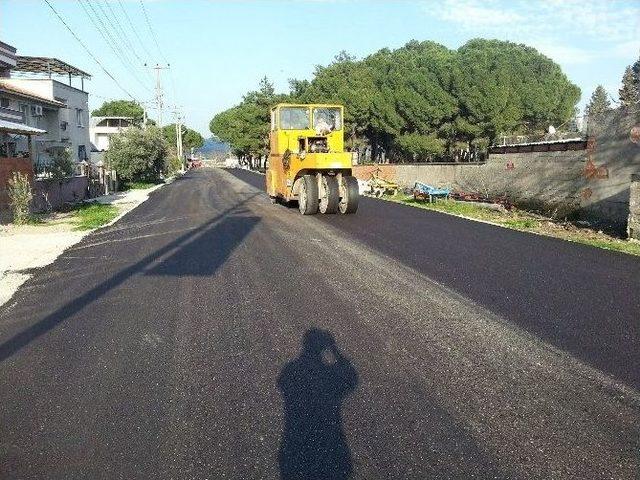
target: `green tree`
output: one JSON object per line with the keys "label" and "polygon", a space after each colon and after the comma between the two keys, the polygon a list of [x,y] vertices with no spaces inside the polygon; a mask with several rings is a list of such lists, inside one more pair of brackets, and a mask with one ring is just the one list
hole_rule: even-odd
{"label": "green tree", "polygon": [[395,138],[394,143],[395,150],[402,155],[403,158],[407,158],[414,161],[428,161],[443,154],[445,150],[445,141],[439,138],[435,135],[424,135],[417,133],[402,134]]}
{"label": "green tree", "polygon": [[589,102],[586,107],[586,111],[589,116],[593,118],[600,117],[611,111],[611,104],[606,91],[602,85],[598,85],[592,95]]}
{"label": "green tree", "polygon": [[132,117],[134,122],[139,125],[143,120],[143,108],[137,102],[126,100],[114,100],[112,101],[104,102],[101,107],[93,111],[92,112],[92,116],[113,116]]}
{"label": "green tree", "polygon": [[434,42],[413,40],[395,50],[385,48],[361,60],[341,51],[328,66],[316,66],[312,80],[289,80],[290,96],[277,95],[269,82],[264,78],[257,91],[248,93],[240,104],[215,116],[210,125],[211,131],[241,155],[265,155],[268,146],[269,106],[286,99],[300,103],[337,103],[345,106],[345,137],[347,148],[370,145],[375,156],[380,147],[393,159],[435,158],[454,148],[471,145],[486,146],[502,134],[546,131],[548,125],[560,125],[570,119],[580,96],[579,88],[569,81],[558,65],[531,47],[504,41],[475,39],[454,51]]}
{"label": "green tree", "polygon": [[210,131],[221,140],[229,144],[236,155],[247,158],[252,165],[257,165],[257,161],[268,154],[270,122],[270,108],[277,103],[286,101],[290,98],[285,95],[277,95],[272,83],[265,77],[260,82],[258,90],[247,93],[240,104],[217,115],[210,121]]}
{"label": "green tree", "polygon": [[631,67],[636,83],[636,84],[640,83],[640,56],[634,63]]}
{"label": "green tree", "polygon": [[570,82],[557,64],[530,47],[505,41],[476,39],[469,42],[456,51],[458,62],[454,87],[455,95],[459,101],[462,115],[469,124],[477,126],[481,132],[481,136],[493,141],[498,135],[534,131],[543,131],[551,124],[562,124],[571,117],[573,109],[580,97],[580,89]]}
{"label": "green tree", "polygon": [[[204,143],[204,139],[200,133],[183,125],[182,128],[182,143],[184,149],[189,150],[192,148],[200,148]],[[170,147],[174,147],[176,144],[176,138],[177,132],[175,123],[164,126],[162,130],[165,139]]]}
{"label": "green tree", "polygon": [[627,109],[638,108],[640,101],[640,93],[639,89],[640,83],[634,74],[632,67],[628,66],[625,70],[622,80],[622,85],[619,91],[619,97],[621,108]]}
{"label": "green tree", "polygon": [[116,170],[119,177],[126,181],[154,181],[167,171],[167,163],[168,145],[161,130],[155,127],[149,127],[145,130],[133,128],[111,137],[109,150],[105,153],[105,160],[110,167]]}

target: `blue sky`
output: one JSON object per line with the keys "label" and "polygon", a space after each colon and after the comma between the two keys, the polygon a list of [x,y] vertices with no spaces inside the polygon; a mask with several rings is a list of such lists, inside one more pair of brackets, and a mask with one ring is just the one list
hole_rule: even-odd
{"label": "blue sky", "polygon": [[[640,57],[640,1],[573,0],[515,1],[470,0],[424,1],[292,0],[288,1],[250,0],[227,1],[217,0],[143,0],[159,45],[159,50],[146,23],[139,0],[90,0],[98,16],[108,15],[114,26],[101,19],[109,30],[118,28],[115,17],[126,31],[131,45],[124,44],[126,62],[112,52],[82,7],[92,13],[86,1],[48,0],[89,49],[130,94],[140,101],[152,101],[154,79],[141,63],[171,63],[171,72],[162,72],[167,104],[181,106],[188,125],[209,137],[208,122],[214,114],[239,102],[243,94],[256,87],[260,77],[268,76],[280,91],[287,91],[287,78],[310,78],[315,64],[327,64],[342,49],[360,58],[384,47],[398,48],[411,39],[436,41],[454,50],[474,37],[505,39],[532,45],[560,64],[568,77],[582,89],[584,103],[597,84],[603,84],[615,99],[624,68]],[[19,54],[57,57],[93,74],[86,87],[90,94],[90,107],[95,108],[106,99],[128,98],[90,57],[42,0],[0,0],[0,40],[15,46]],[[138,34],[132,33],[122,8],[126,11]],[[165,123],[172,117],[165,109]]]}

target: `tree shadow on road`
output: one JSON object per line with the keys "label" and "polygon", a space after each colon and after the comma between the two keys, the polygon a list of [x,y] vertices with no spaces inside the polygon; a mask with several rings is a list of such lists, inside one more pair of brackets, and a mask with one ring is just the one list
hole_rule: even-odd
{"label": "tree shadow on road", "polygon": [[280,472],[282,480],[305,479],[323,479],[342,480],[350,477],[352,470],[352,462],[351,455],[342,426],[341,409],[344,400],[358,385],[358,375],[350,361],[339,350],[332,335],[327,330],[311,329],[304,334],[302,351],[298,357],[288,363],[282,370],[277,382],[278,387],[283,397],[285,414],[283,438],[280,446],[279,457]]}
{"label": "tree shadow on road", "polygon": [[[61,306],[52,313],[37,321],[27,328],[17,333],[0,344],[0,362],[5,360],[37,338],[46,333],[79,312],[110,291],[116,288],[133,276],[148,271],[149,267],[166,255],[171,258],[186,245],[200,240],[208,232],[216,229],[215,225],[224,221],[230,216],[244,213],[243,206],[260,193],[252,193],[236,204],[221,212],[207,221],[170,242],[163,247],[153,252],[86,291],[71,301]],[[257,222],[254,217],[234,217],[245,219],[249,218],[250,229],[248,231],[244,226],[244,234],[233,244],[234,249]],[[227,246],[225,257],[220,258],[226,258],[231,251]],[[219,261],[216,268],[222,265]]]}
{"label": "tree shadow on road", "polygon": [[220,268],[235,249],[253,229],[261,219],[259,217],[251,216],[227,216],[201,235],[184,244],[171,255],[148,271],[147,275],[190,276],[211,276]]}

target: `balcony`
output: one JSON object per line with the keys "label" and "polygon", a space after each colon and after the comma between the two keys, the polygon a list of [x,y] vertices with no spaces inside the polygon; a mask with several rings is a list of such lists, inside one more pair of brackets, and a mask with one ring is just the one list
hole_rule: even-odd
{"label": "balcony", "polygon": [[15,123],[25,124],[26,122],[25,114],[21,111],[15,110],[8,108],[0,107],[0,119]]}

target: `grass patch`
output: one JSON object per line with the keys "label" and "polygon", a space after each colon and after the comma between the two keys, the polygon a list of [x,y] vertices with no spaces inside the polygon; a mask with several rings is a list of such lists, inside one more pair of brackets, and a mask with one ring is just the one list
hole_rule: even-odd
{"label": "grass patch", "polygon": [[157,185],[165,183],[164,180],[159,179],[154,181],[137,181],[123,182],[120,189],[121,191],[134,190],[142,190],[151,188]]}
{"label": "grass patch", "polygon": [[74,210],[73,216],[74,218],[73,222],[76,230],[89,230],[97,228],[106,224],[113,220],[118,214],[118,210],[116,206],[96,203],[85,203],[77,206]]}
{"label": "grass patch", "polygon": [[515,208],[508,211],[499,211],[483,207],[473,203],[451,200],[439,200],[433,203],[417,201],[411,196],[401,195],[383,197],[383,199],[416,207],[483,221],[488,221],[511,229],[531,232],[604,249],[640,256],[640,243],[625,240],[608,235],[602,232],[587,228],[580,228],[569,222],[558,222]]}
{"label": "grass patch", "polygon": [[502,221],[498,222],[507,227],[515,229],[520,229],[524,230],[533,229],[539,226],[539,221],[535,219],[527,218],[521,219],[515,219]]}
{"label": "grass patch", "polygon": [[640,243],[631,241],[627,241],[613,238],[609,239],[605,239],[585,238],[582,236],[569,234],[565,236],[558,236],[563,239],[603,249],[610,250],[633,255],[640,256]]}
{"label": "grass patch", "polygon": [[26,225],[38,226],[39,225],[44,225],[48,222],[45,221],[47,215],[43,214],[32,214],[27,217],[27,218],[25,222]]}
{"label": "grass patch", "polygon": [[412,197],[398,197],[384,197],[393,201],[398,201],[402,203],[411,205],[415,207],[431,210],[478,219],[492,221],[498,221],[501,217],[502,213],[490,209],[481,207],[475,204],[467,202],[461,202],[453,200],[441,200],[431,203],[424,201],[416,200]]}

